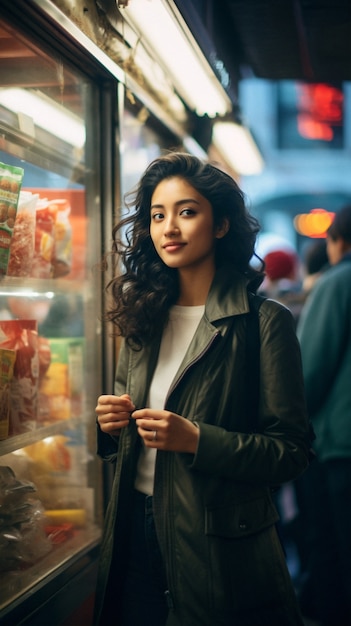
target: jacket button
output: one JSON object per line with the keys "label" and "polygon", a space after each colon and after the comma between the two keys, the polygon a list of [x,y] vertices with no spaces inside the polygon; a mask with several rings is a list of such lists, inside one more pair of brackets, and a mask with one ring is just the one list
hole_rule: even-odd
{"label": "jacket button", "polygon": [[243,521],[239,522],[239,529],[242,530],[247,530],[248,526],[247,522],[246,521]]}

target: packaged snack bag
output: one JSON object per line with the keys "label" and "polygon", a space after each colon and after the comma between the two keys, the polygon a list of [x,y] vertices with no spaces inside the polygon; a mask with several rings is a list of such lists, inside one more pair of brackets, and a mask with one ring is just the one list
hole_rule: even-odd
{"label": "packaged snack bag", "polygon": [[38,343],[37,320],[0,320],[0,348],[14,350],[16,354],[13,377],[10,387],[10,416],[9,435],[14,435],[35,429],[37,422],[38,384],[39,374]]}
{"label": "packaged snack bag", "polygon": [[49,421],[63,420],[81,415],[83,398],[83,360],[84,338],[59,338],[57,339],[49,339],[49,343],[51,354],[50,366],[41,380],[39,389],[42,405],[45,398],[49,409]]}
{"label": "packaged snack bag", "polygon": [[[68,373],[68,364],[55,361],[56,355],[52,351],[52,360],[49,367],[40,384],[40,408],[41,406],[40,418],[45,423],[49,423],[58,420],[65,420],[71,418],[71,406],[69,394]],[[44,411],[43,406],[46,410]]]}
{"label": "packaged snack bag", "polygon": [[36,208],[35,243],[31,276],[38,278],[48,278],[52,277],[52,265],[55,249],[55,226],[57,206],[50,207],[50,202],[46,199],[39,199]]}
{"label": "packaged snack bag", "polygon": [[23,169],[18,167],[7,165],[0,162],[0,275],[6,274],[9,260],[10,248],[17,211],[18,201],[24,173]]}
{"label": "packaged snack bag", "polygon": [[13,377],[16,354],[15,350],[3,349],[0,348],[0,440],[6,439],[9,434],[10,399],[10,390]]}
{"label": "packaged snack bag", "polygon": [[[37,496],[37,490],[35,484],[25,480],[18,480],[10,466],[0,466],[0,573],[13,570],[21,571],[35,563],[52,549],[52,543],[45,534],[44,526],[46,519],[43,506]],[[4,584],[4,577],[1,583]]]}
{"label": "packaged snack bag", "polygon": [[8,263],[7,274],[11,276],[25,277],[31,275],[34,251],[36,215],[35,210],[36,205],[39,195],[26,191],[20,191],[17,213],[10,248],[10,254]]}
{"label": "packaged snack bag", "polygon": [[62,199],[50,200],[50,210],[57,209],[54,230],[54,253],[52,261],[52,266],[53,277],[55,278],[63,276],[67,274],[71,271],[72,263],[72,228],[69,217],[71,209],[68,200]]}

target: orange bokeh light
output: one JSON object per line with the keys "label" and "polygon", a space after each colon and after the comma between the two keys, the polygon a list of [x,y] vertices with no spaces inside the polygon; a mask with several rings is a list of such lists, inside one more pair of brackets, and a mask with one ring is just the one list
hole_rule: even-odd
{"label": "orange bokeh light", "polygon": [[309,214],[300,214],[296,215],[293,221],[294,222],[294,226],[298,233],[304,236],[315,238],[321,238],[326,237],[326,232],[333,220],[336,213],[326,211],[325,209],[320,208],[316,208],[311,210]]}

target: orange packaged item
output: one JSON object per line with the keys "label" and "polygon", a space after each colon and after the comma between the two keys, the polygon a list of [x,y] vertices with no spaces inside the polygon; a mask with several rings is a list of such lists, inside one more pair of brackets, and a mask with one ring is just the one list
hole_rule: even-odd
{"label": "orange packaged item", "polygon": [[5,349],[15,350],[16,354],[13,377],[10,387],[10,416],[9,435],[19,434],[35,428],[37,421],[38,383],[39,373],[38,350],[38,336],[36,320],[0,320],[0,348]]}
{"label": "orange packaged item", "polygon": [[35,478],[37,479],[39,474],[46,474],[62,472],[68,472],[71,468],[71,456],[66,444],[67,442],[67,437],[60,435],[54,435],[56,436],[49,437],[25,447],[24,450],[25,454],[32,460]]}
{"label": "orange packaged item", "polygon": [[0,440],[6,439],[9,434],[10,396],[10,386],[12,381],[16,354],[14,350],[0,349]]}
{"label": "orange packaged item", "polygon": [[7,273],[11,242],[16,218],[18,201],[24,173],[24,170],[21,168],[0,163],[0,276]]}
{"label": "orange packaged item", "polygon": [[35,216],[35,206],[40,195],[22,191],[20,193],[16,218],[10,248],[10,255],[8,264],[7,275],[12,276],[25,277],[31,275],[34,252],[35,228],[36,217]]}
{"label": "orange packaged item", "polygon": [[33,262],[31,276],[38,278],[48,278],[52,277],[52,262],[54,257],[55,243],[55,226],[57,206],[50,207],[50,203],[46,200],[39,200],[36,211],[35,241]]}
{"label": "orange packaged item", "polygon": [[[72,499],[68,499],[71,492],[68,488],[72,467],[72,456],[69,447],[67,444],[68,439],[63,435],[52,435],[22,448],[22,454],[26,458],[28,475],[36,486],[38,491],[38,496],[42,502],[45,508],[52,509],[59,507],[77,506],[81,506],[81,495],[82,491],[80,486]],[[64,498],[60,494],[60,488],[64,493]]]}
{"label": "orange packaged item", "polygon": [[45,423],[60,420],[70,419],[71,415],[71,406],[69,394],[68,364],[52,361],[44,377],[41,379],[40,388],[41,405],[48,407],[41,417]]}
{"label": "orange packaged item", "polygon": [[72,263],[72,227],[69,218],[71,209],[68,200],[62,199],[51,200],[49,204],[51,211],[57,209],[54,232],[54,253],[52,263],[53,268],[52,270],[54,278],[60,277],[66,275],[71,271]]}

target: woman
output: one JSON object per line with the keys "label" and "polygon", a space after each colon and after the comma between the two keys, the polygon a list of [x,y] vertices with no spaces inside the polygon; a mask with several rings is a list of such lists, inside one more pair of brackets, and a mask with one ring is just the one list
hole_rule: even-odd
{"label": "woman", "polygon": [[110,282],[114,303],[107,315],[124,339],[118,362],[114,395],[100,395],[96,409],[100,456],[116,462],[115,479],[107,514],[97,589],[96,623],[136,626],[302,625],[284,557],[276,532],[277,514],[271,499],[271,485],[294,479],[308,466],[308,452],[306,444],[307,425],[299,351],[291,313],[276,302],[265,300],[259,313],[261,342],[260,401],[257,432],[249,432],[246,410],[248,402],[247,386],[246,327],[249,310],[249,291],[256,288],[263,276],[250,267],[259,223],[246,211],[243,195],[234,180],[217,168],[185,153],[173,153],[154,160],[142,177],[131,204],[136,210],[115,227],[113,251],[124,263],[124,273]]}

